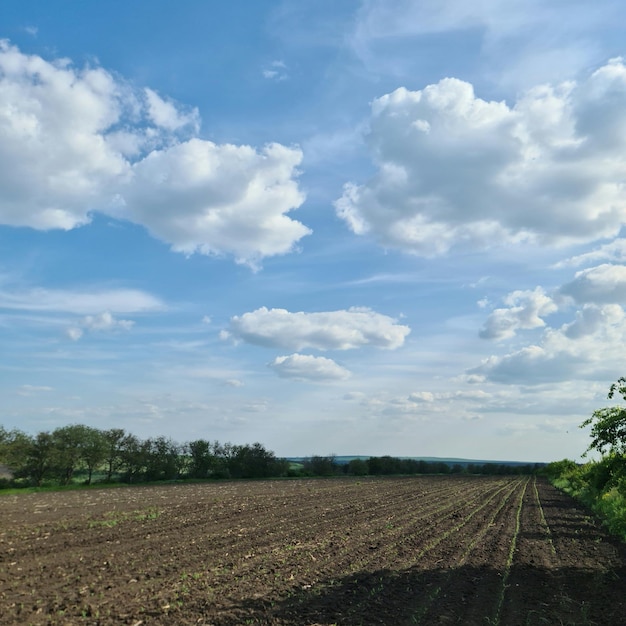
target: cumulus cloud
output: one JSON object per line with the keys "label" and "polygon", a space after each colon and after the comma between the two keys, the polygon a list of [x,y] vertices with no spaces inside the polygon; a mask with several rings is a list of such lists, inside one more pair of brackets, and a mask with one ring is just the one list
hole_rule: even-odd
{"label": "cumulus cloud", "polygon": [[101,332],[121,330],[128,331],[134,326],[135,322],[130,320],[116,319],[108,310],[95,315],[86,315],[78,324],[67,329],[66,333],[69,338],[76,341],[82,337],[85,331],[96,332]]}
{"label": "cumulus cloud", "polygon": [[175,103],[162,99],[156,92],[148,88],[144,90],[147,101],[147,113],[149,118],[155,126],[163,128],[170,131],[174,131],[189,125],[197,132],[199,128],[199,114],[197,108],[186,113],[182,112]]}
{"label": "cumulus cloud", "polygon": [[183,107],[147,88],[142,91],[99,67],[74,68],[68,59],[49,61],[35,55],[27,55],[5,41],[0,41],[0,224],[41,229],[71,229],[88,223],[94,211],[139,223],[178,252],[232,255],[239,261],[254,266],[264,257],[287,253],[311,230],[286,215],[305,201],[297,182],[301,150],[272,143],[259,150],[249,146],[219,145],[196,137],[200,122],[197,110]]}
{"label": "cumulus cloud", "polygon": [[312,348],[320,350],[347,350],[369,345],[387,349],[395,349],[403,345],[405,338],[410,332],[410,327],[398,324],[393,318],[378,313],[368,308],[352,308],[345,310],[312,313],[300,312],[293,313],[283,309],[269,309],[263,307],[251,312],[231,318],[228,336],[235,339],[262,346],[298,350]]}
{"label": "cumulus cloud", "polygon": [[301,150],[272,143],[259,151],[249,146],[221,145],[195,138],[169,148],[154,151],[132,166],[132,180],[121,189],[122,198],[111,213],[143,225],[156,237],[171,244],[175,251],[191,254],[197,252],[210,255],[233,254],[238,262],[253,264],[264,257],[287,253],[293,249],[297,241],[311,232],[306,226],[288,217],[286,213],[302,204],[304,197],[293,177],[302,157]]}
{"label": "cumulus cloud", "polygon": [[89,214],[102,199],[109,185],[128,174],[129,165],[121,153],[112,147],[107,139],[107,130],[114,126],[122,116],[124,87],[116,82],[111,75],[100,68],[73,69],[67,60],[48,62],[37,56],[25,55],[5,41],[0,41],[0,190],[0,223],[16,226],[27,226],[43,230],[53,228],[70,229],[89,222]]}
{"label": "cumulus cloud", "polygon": [[588,304],[578,311],[574,321],[564,324],[559,329],[547,328],[538,344],[526,346],[505,355],[493,355],[483,360],[479,366],[468,370],[467,374],[480,376],[489,381],[510,384],[535,384],[576,380],[612,380],[623,365],[623,346],[626,339],[626,316],[621,306],[615,304],[605,305]]}
{"label": "cumulus cloud", "polygon": [[108,310],[97,315],[87,315],[82,321],[82,325],[87,329],[96,331],[117,329],[130,330],[133,326],[135,322],[130,320],[126,320],[116,319]]}
{"label": "cumulus cloud", "polygon": [[600,306],[593,304],[585,304],[582,309],[576,312],[575,320],[562,326],[562,331],[565,336],[571,339],[576,339],[595,334],[599,332],[604,326],[615,326],[624,320],[624,311],[621,306],[614,304],[608,304]]}
{"label": "cumulus cloud", "polygon": [[366,184],[347,183],[342,197],[335,204],[337,213],[356,234],[370,234],[383,244],[424,256],[440,255],[459,245],[481,249],[489,246],[525,242],[548,245],[570,244],[617,236],[626,216],[626,189],[622,183],[626,159],[626,67],[618,57],[589,75],[584,81],[539,86],[524,93],[514,104],[484,100],[476,96],[472,84],[450,77],[415,92],[402,87],[373,101],[368,143],[378,171]]}
{"label": "cumulus cloud", "polygon": [[570,297],[577,303],[626,303],[626,266],[622,265],[604,264],[580,271],[575,274],[574,280],[560,287],[560,294]]}
{"label": "cumulus cloud", "polygon": [[541,346],[534,345],[525,347],[518,351],[502,356],[492,356],[482,362],[480,366],[470,370],[470,374],[477,373],[485,376],[491,382],[511,384],[539,384],[549,382],[565,381],[578,374],[580,362],[575,362],[572,354],[567,351],[550,352]]}
{"label": "cumulus cloud", "polygon": [[[533,339],[534,343],[505,354],[496,354],[484,359],[480,365],[467,371],[465,381],[489,381],[510,384],[534,384],[575,380],[603,380],[615,378],[623,363],[622,347],[626,339],[626,314],[623,307],[626,303],[626,266],[603,264],[576,272],[572,280],[554,289],[548,296],[540,286],[533,291],[514,291],[504,299],[509,308],[495,309],[488,318],[480,334],[484,337],[499,339],[512,337],[520,329],[544,328],[541,336]],[[561,326],[548,328],[543,318],[558,311]],[[569,311],[573,314],[569,321],[561,322]]]}
{"label": "cumulus cloud", "polygon": [[304,381],[321,382],[325,381],[344,380],[350,377],[351,373],[345,368],[341,366],[331,359],[323,357],[319,357],[308,355],[304,355],[296,353],[288,356],[280,356],[268,365],[281,377]]}
{"label": "cumulus cloud", "polygon": [[483,328],[479,334],[483,338],[500,340],[513,337],[518,329],[532,329],[545,326],[543,317],[555,312],[558,308],[555,302],[547,296],[541,286],[532,291],[522,291],[518,290],[508,294],[504,300],[508,307],[495,309],[488,317]]}

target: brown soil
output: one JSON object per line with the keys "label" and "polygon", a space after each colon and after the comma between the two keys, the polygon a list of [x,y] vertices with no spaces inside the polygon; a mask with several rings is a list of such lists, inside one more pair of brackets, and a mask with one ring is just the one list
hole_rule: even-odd
{"label": "brown soil", "polygon": [[219,626],[250,624],[285,625],[329,625],[475,624],[530,625],[557,624],[619,626],[626,624],[626,549],[607,536],[590,515],[544,481],[526,478],[453,476],[394,479],[346,479],[211,483],[1,496],[0,501],[0,624],[201,624]]}

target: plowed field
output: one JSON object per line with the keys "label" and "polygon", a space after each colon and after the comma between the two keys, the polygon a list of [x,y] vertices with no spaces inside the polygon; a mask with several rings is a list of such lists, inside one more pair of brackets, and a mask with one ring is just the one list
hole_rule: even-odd
{"label": "plowed field", "polygon": [[212,624],[216,626],[249,624],[294,625],[420,624],[585,625],[626,625],[626,553],[623,545],[611,540],[586,512],[542,480],[532,478],[448,476],[393,479],[345,479],[210,483],[0,496],[0,624]]}

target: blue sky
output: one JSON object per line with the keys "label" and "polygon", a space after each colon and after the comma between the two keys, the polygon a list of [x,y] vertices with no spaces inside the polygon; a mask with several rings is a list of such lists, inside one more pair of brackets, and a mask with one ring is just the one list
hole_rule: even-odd
{"label": "blue sky", "polygon": [[210,2],[149,0],[96,2],[5,0],[0,6],[0,386],[3,399],[2,424],[35,433],[71,423],[124,428],[143,437],[166,434],[180,441],[203,438],[240,443],[259,441],[280,455],[345,454],[452,456],[539,461],[580,457],[589,438],[577,425],[606,401],[608,387],[623,371],[626,328],[626,243],[621,237],[626,216],[626,73],[623,2],[541,1],[390,0]]}

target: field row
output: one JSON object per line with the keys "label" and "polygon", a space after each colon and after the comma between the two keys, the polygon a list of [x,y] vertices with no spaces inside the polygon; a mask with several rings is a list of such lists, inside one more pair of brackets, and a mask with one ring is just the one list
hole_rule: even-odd
{"label": "field row", "polygon": [[0,577],[0,624],[212,624],[216,626],[240,624],[513,624],[618,624],[626,612],[624,547],[610,540],[587,514],[546,483],[535,478],[446,476],[397,479],[361,479],[235,482],[3,496],[0,514]]}

